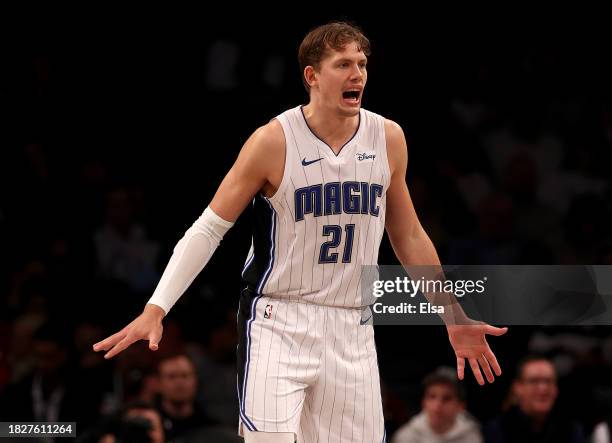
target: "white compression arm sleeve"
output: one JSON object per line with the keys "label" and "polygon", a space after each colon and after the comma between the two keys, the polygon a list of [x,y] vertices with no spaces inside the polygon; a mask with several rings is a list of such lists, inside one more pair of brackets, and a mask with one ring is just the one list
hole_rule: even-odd
{"label": "white compression arm sleeve", "polygon": [[166,314],[186,290],[210,259],[225,234],[234,224],[219,217],[211,208],[207,207],[203,213],[186,232],[184,236],[177,244],[166,268],[153,294],[148,303],[157,305],[163,309]]}

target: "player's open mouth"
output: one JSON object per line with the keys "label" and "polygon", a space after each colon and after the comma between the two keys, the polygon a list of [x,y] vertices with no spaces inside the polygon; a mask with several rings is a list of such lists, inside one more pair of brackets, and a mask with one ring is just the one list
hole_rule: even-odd
{"label": "player's open mouth", "polygon": [[342,94],[344,102],[350,105],[355,105],[359,103],[360,102],[361,90],[359,89],[350,89],[342,92],[344,93]]}

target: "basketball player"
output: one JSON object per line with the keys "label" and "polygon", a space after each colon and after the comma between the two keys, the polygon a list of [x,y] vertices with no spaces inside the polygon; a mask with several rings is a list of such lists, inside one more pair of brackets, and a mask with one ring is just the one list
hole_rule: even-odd
{"label": "basketball player", "polygon": [[[382,442],[385,437],[376,353],[372,326],[360,326],[363,305],[360,293],[361,266],[375,264],[384,228],[402,265],[440,265],[435,248],[418,221],[406,184],[407,145],[400,125],[360,107],[367,76],[368,41],[359,29],[345,23],[333,23],[313,29],[304,39],[298,51],[304,84],[310,95],[310,103],[286,111],[252,133],[206,210],[178,243],[163,276],[143,313],[122,330],[93,346],[96,351],[108,351],[104,357],[111,358],[139,339],[148,340],[150,349],[156,350],[162,335],[162,319],[208,261],[222,238],[250,201],[255,213],[253,241],[243,272],[245,287],[241,294],[239,311],[238,392],[240,407],[240,432],[247,442]],[[507,330],[486,325],[466,326],[447,324],[450,342],[456,352],[458,376],[462,380],[466,358],[479,384],[484,384],[481,368],[490,383],[502,371],[486,341],[485,334],[501,335]]]}

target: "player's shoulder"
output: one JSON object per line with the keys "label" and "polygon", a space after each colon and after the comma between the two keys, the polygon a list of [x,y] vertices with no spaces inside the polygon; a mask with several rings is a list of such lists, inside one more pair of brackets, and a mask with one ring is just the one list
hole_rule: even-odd
{"label": "player's shoulder", "polygon": [[274,118],[266,124],[259,127],[255,130],[252,136],[255,139],[260,142],[271,143],[284,143],[284,133],[281,125],[278,119]]}
{"label": "player's shoulder", "polygon": [[368,110],[364,108],[361,108],[366,117],[371,120],[378,120],[383,122],[385,133],[388,142],[390,136],[392,140],[404,138],[404,133],[402,128],[398,123],[375,112]]}
{"label": "player's shoulder", "polygon": [[387,137],[387,139],[391,138],[392,139],[400,138],[404,137],[404,132],[401,126],[396,122],[388,118],[384,118],[385,133]]}
{"label": "player's shoulder", "polygon": [[269,149],[282,149],[285,145],[285,134],[281,125],[278,119],[274,118],[264,125],[256,129],[251,136],[251,140],[259,146],[267,147]]}
{"label": "player's shoulder", "polygon": [[385,135],[387,147],[387,151],[391,154],[398,153],[398,151],[406,152],[407,148],[406,140],[403,129],[398,123],[394,121],[389,119],[385,119]]}
{"label": "player's shoulder", "polygon": [[252,176],[266,179],[273,175],[275,171],[281,169],[284,160],[285,152],[285,145],[284,136],[278,122],[272,120],[266,124],[257,128],[250,136],[241,149],[237,159],[236,164],[242,174],[247,174]]}
{"label": "player's shoulder", "polygon": [[250,150],[257,151],[265,151],[268,155],[281,154],[285,147],[285,139],[282,127],[279,121],[275,118],[270,121],[266,124],[261,126],[255,130],[249,139],[247,144]]}
{"label": "player's shoulder", "polygon": [[385,127],[386,150],[390,169],[393,173],[397,167],[403,168],[407,163],[408,151],[406,139],[402,127],[396,122],[386,118],[384,123]]}

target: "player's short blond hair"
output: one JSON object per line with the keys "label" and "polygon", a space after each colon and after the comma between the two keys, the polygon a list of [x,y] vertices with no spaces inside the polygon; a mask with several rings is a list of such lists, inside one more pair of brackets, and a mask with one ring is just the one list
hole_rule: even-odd
{"label": "player's short blond hair", "polygon": [[[322,60],[326,57],[326,51],[330,48],[337,51],[341,50],[349,43],[356,42],[359,48],[366,56],[370,56],[370,42],[359,27],[350,23],[344,22],[332,22],[325,25],[318,26],[309,32],[304,38],[298,50],[298,59],[300,67],[302,73],[307,66],[312,66],[316,69],[318,69]],[[302,80],[307,91],[310,92],[310,87],[302,74]]]}

